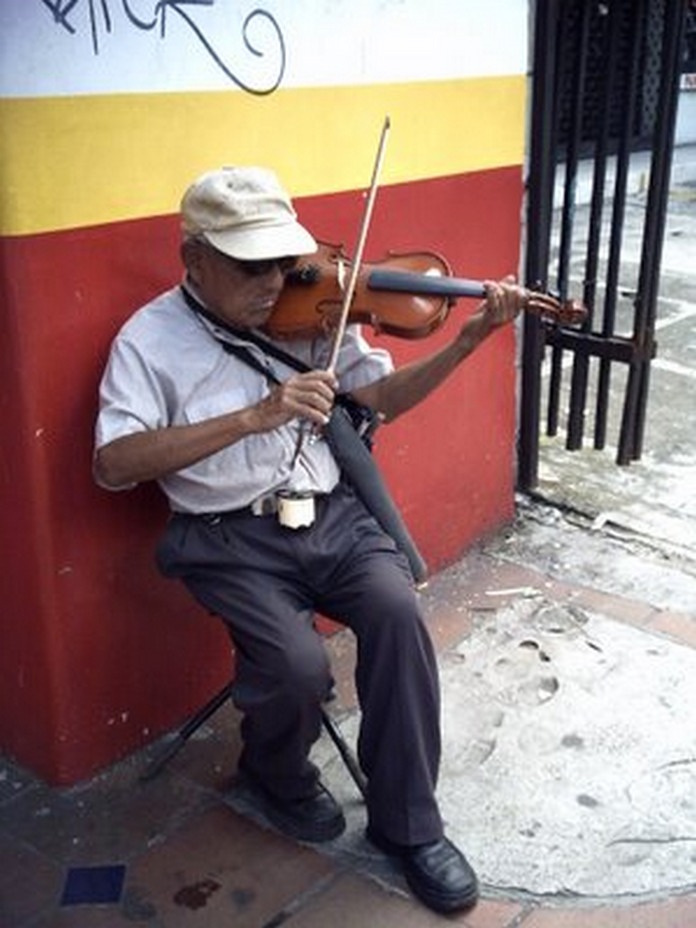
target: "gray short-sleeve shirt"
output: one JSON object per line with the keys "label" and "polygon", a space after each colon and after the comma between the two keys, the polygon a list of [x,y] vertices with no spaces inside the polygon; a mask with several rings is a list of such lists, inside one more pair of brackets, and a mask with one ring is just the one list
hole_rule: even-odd
{"label": "gray short-sleeve shirt", "polygon": [[[167,291],[135,313],[123,326],[114,341],[100,387],[100,407],[96,428],[95,448],[135,432],[193,423],[250,406],[268,394],[270,384],[261,373],[224,349],[217,339],[235,339],[190,310],[179,287]],[[307,427],[296,420],[273,431],[250,436],[159,481],[174,511],[199,513],[243,508],[268,491],[284,488],[330,493],[339,480],[339,470],[324,439],[302,441],[296,456],[300,430]],[[370,347],[357,326],[350,325],[341,344],[336,370],[341,390],[347,392],[376,381],[394,369],[387,351]],[[312,340],[284,341],[280,347],[313,368],[326,368],[331,347],[328,338],[318,337]],[[293,371],[250,346],[270,367],[275,376],[282,381]]]}

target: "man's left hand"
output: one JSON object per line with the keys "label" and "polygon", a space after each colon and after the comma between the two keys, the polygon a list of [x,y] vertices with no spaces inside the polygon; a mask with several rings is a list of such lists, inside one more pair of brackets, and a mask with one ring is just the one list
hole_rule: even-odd
{"label": "man's left hand", "polygon": [[514,320],[527,304],[529,297],[528,291],[516,283],[514,276],[510,275],[497,282],[493,281],[485,281],[484,285],[486,292],[486,296],[481,308],[485,319],[491,327],[498,327],[506,324]]}

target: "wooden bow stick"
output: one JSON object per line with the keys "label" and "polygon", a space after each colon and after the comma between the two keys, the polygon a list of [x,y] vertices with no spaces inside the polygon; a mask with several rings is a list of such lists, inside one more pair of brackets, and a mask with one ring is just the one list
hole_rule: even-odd
{"label": "wooden bow stick", "polygon": [[390,127],[390,119],[387,115],[382,128],[365,209],[362,220],[348,284],[344,292],[339,316],[327,369],[333,372],[335,368],[341,343],[345,332],[359,274],[369,227],[376,197],[379,176],[384,158],[386,143]]}

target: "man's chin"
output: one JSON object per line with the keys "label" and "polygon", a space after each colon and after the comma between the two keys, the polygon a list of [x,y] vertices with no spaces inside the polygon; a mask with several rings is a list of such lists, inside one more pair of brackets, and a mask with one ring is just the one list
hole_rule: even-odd
{"label": "man's chin", "polygon": [[242,328],[254,328],[261,329],[265,328],[273,312],[273,307],[269,308],[265,308],[254,311],[250,311],[246,316],[239,326]]}

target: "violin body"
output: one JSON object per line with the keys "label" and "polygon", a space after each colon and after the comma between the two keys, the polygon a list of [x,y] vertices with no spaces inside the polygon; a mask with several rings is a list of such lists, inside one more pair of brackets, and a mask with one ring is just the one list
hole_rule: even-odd
{"label": "violin body", "polygon": [[[356,287],[349,312],[349,321],[369,324],[375,332],[413,339],[426,337],[444,322],[452,303],[451,298],[435,289],[431,292],[413,292],[414,284],[420,280],[441,282],[451,277],[451,271],[445,259],[432,252],[417,252],[398,255],[394,254],[377,263],[364,262],[359,271]],[[313,336],[319,332],[330,333],[336,326],[340,317],[347,278],[353,263],[339,245],[320,243],[316,254],[303,258],[287,276],[285,286],[265,329],[275,338]]]}
{"label": "violin body", "polygon": [[[379,263],[361,263],[348,314],[348,322],[369,324],[375,332],[410,339],[427,337],[443,324],[456,300],[461,297],[485,297],[483,282],[454,277],[446,259],[434,252],[424,251],[400,254],[391,253]],[[313,337],[320,333],[329,334],[338,326],[343,309],[344,295],[352,263],[340,246],[320,242],[317,253],[303,258],[286,277],[285,285],[265,329],[274,339]],[[580,304],[571,300],[562,302],[550,295],[529,291],[524,310],[555,321],[573,323],[582,321],[587,313]]]}

